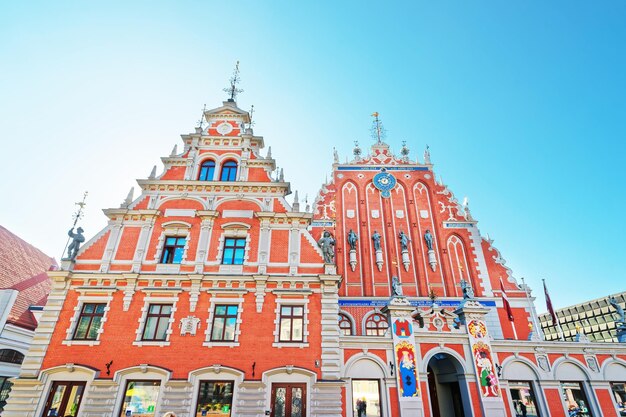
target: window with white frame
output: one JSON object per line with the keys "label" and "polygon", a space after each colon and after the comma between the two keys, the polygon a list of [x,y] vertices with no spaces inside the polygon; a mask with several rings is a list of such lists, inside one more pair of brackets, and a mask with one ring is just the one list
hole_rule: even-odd
{"label": "window with white frame", "polygon": [[239,346],[238,340],[241,332],[240,328],[243,309],[243,297],[244,291],[231,290],[233,291],[213,293],[209,308],[209,316],[206,321],[207,325],[205,333],[206,337],[205,341],[203,345],[208,347],[215,346]]}
{"label": "window with white frame", "polygon": [[170,319],[172,314],[172,304],[150,304],[148,310],[144,327],[142,338],[143,341],[165,341],[167,337],[167,331],[169,328]]}
{"label": "window with white frame", "polygon": [[294,346],[300,347],[304,346],[308,346],[308,298],[283,298],[279,296],[277,300],[275,325],[275,341],[273,346],[285,347]]}
{"label": "window with white frame", "polygon": [[153,288],[144,290],[149,294],[144,299],[144,305],[142,309],[142,314],[138,321],[138,327],[136,330],[136,339],[132,344],[137,346],[150,345],[154,345],[165,346],[169,345],[169,341],[175,319],[176,305],[178,299],[177,295],[173,295],[173,291],[168,291],[165,289],[156,289]]}
{"label": "window with white frame", "polygon": [[[66,331],[66,338],[62,343],[65,345],[98,345],[100,342],[101,334],[104,332],[110,303],[112,299],[112,293],[115,289],[108,287],[84,287],[76,289],[82,294],[78,298],[78,302],[74,308],[74,314],[70,320],[70,324]],[[96,295],[91,293],[96,291],[99,293],[107,292],[111,295]]]}
{"label": "window with white frame", "polygon": [[74,333],[73,338],[75,340],[95,340],[97,339],[104,315],[106,306],[106,303],[84,303],[82,307]]}

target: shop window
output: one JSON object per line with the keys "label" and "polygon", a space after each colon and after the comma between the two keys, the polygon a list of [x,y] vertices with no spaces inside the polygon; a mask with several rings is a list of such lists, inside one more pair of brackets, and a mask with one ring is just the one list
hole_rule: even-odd
{"label": "shop window", "polygon": [[626,383],[620,382],[622,383],[611,383],[611,387],[613,395],[615,401],[620,414],[620,416],[626,416]]}
{"label": "shop window", "polygon": [[199,173],[198,180],[203,181],[212,181],[214,176],[215,169],[216,163],[212,160],[206,160],[201,164]]}
{"label": "shop window", "polygon": [[9,377],[0,377],[0,413],[2,412],[6,404],[6,401],[8,397],[11,390],[11,388],[13,384],[9,381]]}
{"label": "shop window", "polygon": [[185,237],[166,237],[161,259],[161,264],[180,264],[182,261],[186,239]]}
{"label": "shop window", "polygon": [[380,388],[378,380],[362,380],[352,379],[352,401],[353,415],[356,417],[381,417],[382,415],[380,400]]}
{"label": "shop window", "polygon": [[85,386],[85,382],[63,381],[57,381],[52,384],[44,410],[43,416],[48,417],[77,417]]}
{"label": "shop window", "polygon": [[344,314],[339,314],[338,320],[340,331],[343,335],[348,336],[352,335],[352,324],[350,319]]}
{"label": "shop window", "polygon": [[10,363],[17,364],[22,364],[24,359],[24,355],[16,350],[10,349],[0,349],[0,362]]}
{"label": "shop window", "polygon": [[379,313],[374,313],[369,316],[366,320],[365,327],[365,331],[366,335],[371,336],[383,336],[388,328],[388,323],[386,317]]}
{"label": "shop window", "polygon": [[222,264],[227,265],[242,265],[244,262],[245,250],[246,242],[246,238],[230,238],[226,237],[224,243],[224,247],[223,251]]}
{"label": "shop window", "polygon": [[237,163],[234,161],[230,160],[223,163],[220,176],[220,181],[235,181],[236,179],[237,167]]}
{"label": "shop window", "polygon": [[119,417],[125,417],[129,416],[136,417],[151,417],[155,416],[155,411],[160,389],[160,381],[156,380],[133,380],[127,382],[125,392],[124,399]]}
{"label": "shop window", "polygon": [[522,381],[509,381],[509,385],[513,407],[517,416],[540,417],[532,385],[530,382]]}
{"label": "shop window", "polygon": [[304,312],[304,306],[281,306],[280,313],[280,319],[279,342],[303,342]]}
{"label": "shop window", "polygon": [[211,337],[211,341],[234,341],[237,322],[238,308],[236,305],[217,305],[215,308]]}
{"label": "shop window", "polygon": [[80,315],[78,319],[78,323],[75,330],[73,338],[75,340],[96,340],[98,336],[98,330],[100,329],[106,304],[104,303],[85,303],[82,307]]}
{"label": "shop window", "polygon": [[592,417],[593,415],[589,407],[589,402],[582,385],[580,382],[561,382],[561,392],[564,403],[569,416],[584,417]]}
{"label": "shop window", "polygon": [[167,337],[167,332],[172,311],[172,305],[168,304],[150,304],[148,308],[142,339],[144,341],[165,341]]}
{"label": "shop window", "polygon": [[233,396],[233,386],[235,384],[231,381],[200,381],[197,406],[196,409],[196,417],[207,416],[231,417],[231,413]]}

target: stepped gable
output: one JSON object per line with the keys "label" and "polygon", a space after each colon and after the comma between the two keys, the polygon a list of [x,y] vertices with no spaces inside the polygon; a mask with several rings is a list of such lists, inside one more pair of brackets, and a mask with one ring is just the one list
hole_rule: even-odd
{"label": "stepped gable", "polygon": [[55,260],[1,226],[0,227],[0,288],[5,289],[14,289],[20,291],[11,310],[7,321],[18,326],[33,330],[37,324],[34,317],[28,308],[34,305],[41,306],[45,305],[52,283],[45,272],[57,265]]}
{"label": "stepped gable", "polygon": [[[312,234],[317,238],[327,229],[336,237],[338,273],[345,275],[346,285],[339,294],[346,296],[390,296],[392,276],[398,275],[408,296],[427,296],[432,289],[439,297],[462,297],[460,284],[461,278],[470,282],[477,296],[493,296],[499,294],[501,276],[505,289],[511,291],[511,296],[525,296],[518,286],[497,250],[482,237],[468,206],[462,205],[448,187],[436,179],[428,149],[424,156],[424,163],[409,158],[409,149],[403,146],[399,155],[395,155],[385,142],[376,142],[365,157],[360,155],[360,148],[355,148],[355,156],[350,162],[340,163],[336,154],[331,181],[322,186],[315,201]],[[374,184],[375,176],[384,171],[393,176],[396,182],[388,198],[384,198]],[[347,235],[351,229],[359,236],[358,249],[350,261]],[[377,261],[371,238],[375,231],[381,235],[382,251]],[[410,242],[408,250],[403,256],[398,235],[405,232]],[[433,251],[429,256],[424,236],[427,230],[433,235]]]}
{"label": "stepped gable", "polygon": [[[314,248],[308,248],[312,239],[299,239],[292,233],[307,234],[312,215],[293,208],[284,198],[291,193],[290,184],[284,180],[283,171],[278,171],[270,149],[266,151],[263,137],[254,134],[249,113],[237,107],[236,101],[223,101],[222,106],[203,112],[203,123],[191,133],[181,135],[182,146],[176,144],[168,156],[162,157],[162,170],[155,167],[147,178],[137,180],[142,193],[134,200],[131,193],[119,208],[104,209],[104,213],[110,219],[107,227],[82,246],[72,270],[88,272],[162,272],[173,268],[159,265],[165,236],[186,236],[183,260],[177,270],[182,273],[225,273],[221,262],[224,235],[233,236],[247,228],[249,238],[245,265],[240,273],[249,274],[265,271],[275,273],[295,273],[298,256],[306,273],[316,273],[317,269],[323,270],[323,259]],[[260,229],[271,230],[271,250],[261,249],[259,243],[269,244],[268,237],[261,233]],[[293,249],[288,261],[281,257],[288,247]],[[233,167],[231,176],[223,174],[230,163]]]}

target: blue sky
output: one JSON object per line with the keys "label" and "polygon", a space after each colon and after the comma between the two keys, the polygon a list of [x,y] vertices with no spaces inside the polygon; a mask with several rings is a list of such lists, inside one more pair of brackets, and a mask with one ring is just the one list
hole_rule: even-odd
{"label": "blue sky", "polygon": [[625,290],[623,269],[625,228],[623,220],[626,149],[626,1],[429,2],[295,2],[69,2],[3,2],[0,6],[0,134],[3,162],[0,166],[0,224],[59,259],[74,209],[84,190],[90,190],[83,226],[90,237],[106,224],[101,208],[118,207],[137,178],[145,178],[179,140],[179,134],[192,132],[203,104],[216,108],[226,96],[223,92],[236,60],[241,61],[242,89],[238,102],[243,109],[255,105],[255,133],[263,135],[293,188],[312,200],[332,163],[332,148],[337,147],[342,160],[351,154],[354,139],[369,147],[370,114],[378,110],[387,130],[387,142],[398,151],[403,139],[419,159],[426,144],[430,145],[435,170],[460,200],[466,195],[483,234],[489,234],[518,278],[523,276],[536,292],[539,310],[544,310],[540,279],[546,277],[556,308]]}

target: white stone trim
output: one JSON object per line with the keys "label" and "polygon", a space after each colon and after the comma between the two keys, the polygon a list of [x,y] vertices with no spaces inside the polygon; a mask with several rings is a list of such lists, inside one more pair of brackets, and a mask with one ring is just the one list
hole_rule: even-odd
{"label": "white stone trim", "polygon": [[[309,333],[308,329],[309,319],[308,320],[309,310],[308,306],[309,302],[308,293],[302,294],[304,298],[282,298],[280,293],[277,295],[275,311],[275,321],[274,319],[275,328],[273,333],[274,337],[274,342],[271,346],[275,347],[304,348],[309,347],[308,338]],[[280,312],[282,306],[302,306],[304,311],[303,324],[303,342],[282,342],[279,340],[280,334]]]}
{"label": "white stone trim", "polygon": [[[240,345],[239,341],[239,337],[241,333],[241,328],[243,307],[244,299],[242,295],[238,297],[220,297],[213,295],[211,298],[209,308],[209,315],[206,321],[205,340],[203,346],[211,347],[218,346],[237,347]],[[212,341],[211,338],[215,308],[218,305],[237,305],[237,315],[234,341]]]}
{"label": "white stone trim", "polygon": [[163,401],[163,397],[166,383],[170,380],[170,372],[158,367],[145,364],[143,365],[128,368],[115,372],[113,380],[118,383],[118,391],[116,396],[115,405],[113,409],[116,416],[122,413],[121,408],[124,402],[126,385],[128,381],[139,380],[160,380],[160,387],[158,396],[156,401],[155,416],[161,415],[160,412]]}
{"label": "white stone trim", "polygon": [[238,410],[239,400],[239,386],[244,380],[244,373],[236,369],[219,365],[221,364],[215,364],[211,366],[192,371],[189,374],[189,382],[192,386],[192,399],[189,416],[194,416],[198,403],[198,393],[201,380],[202,381],[233,381],[233,393],[231,409],[231,416],[236,416],[240,415]]}
{"label": "white stone trim", "polygon": [[[243,267],[243,265],[248,265],[248,260],[250,252],[250,244],[251,238],[249,233],[247,229],[241,228],[236,228],[232,229],[225,229],[220,235],[218,242],[218,249],[216,258],[216,262],[220,265],[222,265],[225,267]],[[246,244],[244,250],[244,257],[242,265],[223,265],[222,262],[225,240],[227,238],[246,238]],[[229,271],[222,271],[222,268],[220,266],[220,272],[234,272],[229,268],[225,268]]]}
{"label": "white stone trim", "polygon": [[[170,345],[170,337],[174,330],[173,329],[175,321],[175,314],[177,310],[176,305],[178,301],[178,296],[166,297],[155,297],[148,295],[144,297],[144,304],[141,310],[141,316],[138,320],[138,326],[135,332],[136,334],[136,339],[132,344],[135,346],[158,346],[162,347]],[[171,315],[169,321],[169,325],[166,331],[166,340],[162,341],[146,341],[142,340],[142,336],[146,322],[148,311],[150,304],[168,304],[172,303]]]}
{"label": "white stone trim", "polygon": [[[86,294],[78,296],[78,301],[74,309],[74,313],[70,320],[70,324],[66,331],[66,339],[62,341],[62,344],[67,346],[76,345],[85,345],[94,346],[100,344],[101,335],[104,331],[105,324],[107,320],[107,316],[110,309],[110,303],[113,298],[112,294],[105,296],[98,296],[90,295],[87,291]],[[81,311],[82,311],[83,305],[90,303],[105,303],[104,313],[102,318],[100,327],[97,332],[97,336],[95,340],[74,340],[73,337]],[[95,291],[101,292],[104,290],[95,288],[92,290]]]}

